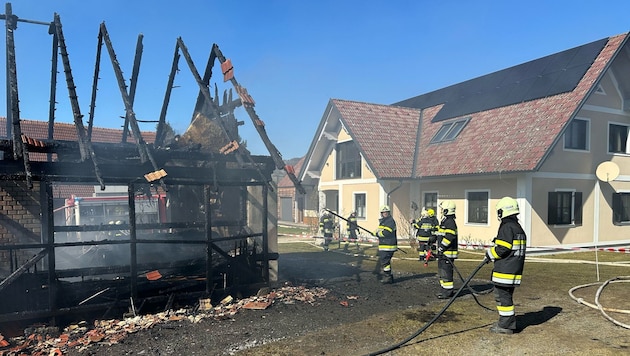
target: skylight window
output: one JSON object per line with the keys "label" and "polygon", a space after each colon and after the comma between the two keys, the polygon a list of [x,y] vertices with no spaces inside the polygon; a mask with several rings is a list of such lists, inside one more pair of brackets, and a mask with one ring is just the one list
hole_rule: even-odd
{"label": "skylight window", "polygon": [[444,123],[437,132],[430,142],[431,143],[436,143],[450,141],[454,140],[459,134],[465,126],[470,119],[470,117],[466,118],[453,121]]}

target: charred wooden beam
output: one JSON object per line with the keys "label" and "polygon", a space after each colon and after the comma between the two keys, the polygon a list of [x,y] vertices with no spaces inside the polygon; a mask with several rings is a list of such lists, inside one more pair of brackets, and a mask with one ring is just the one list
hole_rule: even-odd
{"label": "charred wooden beam", "polygon": [[176,44],[175,51],[165,93],[165,94],[156,131],[155,146],[160,148],[164,143],[165,138],[166,122],[166,116],[169,102],[174,83],[176,73],[177,75],[179,58],[180,58],[178,44]]}
{"label": "charred wooden beam", "polygon": [[[51,140],[54,138],[54,128],[56,105],[56,90],[57,84],[58,62],[58,54],[59,50],[58,43],[58,39],[53,23],[49,23],[49,32],[52,36],[51,70],[50,93],[49,106],[48,135],[48,139]],[[48,162],[52,161],[52,155],[48,153],[47,158]]]}
{"label": "charred wooden beam", "polygon": [[[142,55],[143,47],[142,43],[143,35],[139,33],[137,41],[136,50],[130,83],[129,93],[130,103],[132,106],[135,99],[136,89]],[[126,142],[127,140],[129,121],[129,116],[126,114],[123,129],[122,142]]]}
{"label": "charred wooden beam", "polygon": [[14,281],[20,276],[27,271],[43,258],[45,257],[48,251],[43,249],[25,263],[18,268],[10,275],[0,282],[0,291],[2,291],[5,287],[9,285]]}
{"label": "charred wooden beam", "polygon": [[55,13],[54,20],[54,27],[58,38],[62,61],[64,68],[71,106],[73,113],[74,122],[77,134],[82,161],[90,159],[93,165],[93,172],[103,191],[105,189],[105,185],[101,176],[94,152],[85,132],[85,128],[82,121],[83,117],[81,113],[72,72],[70,65],[68,52],[65,44],[65,40],[59,15]]}
{"label": "charred wooden beam", "polygon": [[213,47],[213,51],[223,67],[224,64],[229,64],[224,70],[224,81],[230,80],[240,97],[244,107],[267,149],[274,161],[277,169],[284,169],[298,191],[302,194],[306,193],[292,168],[285,164],[279,151],[271,141],[266,132],[264,124],[257,114],[254,109],[254,101],[244,88],[239,84],[234,75],[234,71],[232,66],[228,59],[225,58],[218,45],[214,44]]}
{"label": "charred wooden beam", "polygon": [[87,139],[91,141],[96,102],[96,98],[98,87],[99,76],[100,70],[100,65],[102,49],[102,34],[99,30],[97,45],[96,57],[92,88],[89,115],[88,120]]}

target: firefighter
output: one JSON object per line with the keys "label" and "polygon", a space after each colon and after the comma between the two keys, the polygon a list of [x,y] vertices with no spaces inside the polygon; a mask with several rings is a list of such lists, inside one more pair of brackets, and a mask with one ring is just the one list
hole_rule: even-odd
{"label": "firefighter", "polygon": [[333,234],[334,224],[332,216],[328,211],[324,211],[320,219],[319,227],[324,237],[324,251],[329,251],[329,245],[333,238]]}
{"label": "firefighter", "polygon": [[383,273],[385,273],[380,283],[393,283],[394,281],[391,265],[391,260],[397,248],[397,235],[396,224],[392,216],[388,205],[384,205],[380,211],[381,215],[377,232],[375,234],[379,241],[378,249],[379,251],[379,257]]}
{"label": "firefighter", "polygon": [[359,229],[357,223],[356,213],[352,212],[349,216],[347,220],[347,230],[348,238],[347,243],[352,242],[358,243],[357,242],[357,235],[359,231]]}
{"label": "firefighter", "polygon": [[503,197],[496,205],[497,216],[500,221],[500,225],[493,246],[486,250],[486,262],[494,261],[494,267],[492,273],[492,281],[494,285],[494,295],[499,315],[499,321],[490,328],[490,332],[502,334],[513,334],[516,329],[516,319],[513,298],[515,287],[520,285],[524,265],[526,250],[526,235],[518,221],[519,207],[517,201],[510,197]]}
{"label": "firefighter", "polygon": [[[412,227],[416,229],[416,236],[418,243],[419,260],[424,261],[427,255],[430,248],[430,242],[431,238],[434,234],[437,229],[438,225],[437,220],[434,213],[432,209],[427,210],[423,209],[421,213],[421,218],[418,220],[412,220]],[[433,213],[431,217],[431,212]]]}
{"label": "firefighter", "polygon": [[456,206],[453,201],[447,200],[440,203],[440,207],[442,214],[442,219],[438,228],[435,234],[436,238],[438,257],[438,271],[440,280],[441,292],[436,296],[440,299],[446,299],[451,298],[454,294],[453,269],[452,261],[458,257],[458,238],[457,225],[455,219],[455,214]]}

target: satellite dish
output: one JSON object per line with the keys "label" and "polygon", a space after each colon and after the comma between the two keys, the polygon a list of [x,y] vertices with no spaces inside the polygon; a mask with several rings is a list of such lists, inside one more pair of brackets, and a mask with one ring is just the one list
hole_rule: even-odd
{"label": "satellite dish", "polygon": [[619,175],[620,170],[618,165],[611,161],[606,161],[599,164],[596,170],[596,175],[598,179],[605,182],[609,182],[615,180]]}

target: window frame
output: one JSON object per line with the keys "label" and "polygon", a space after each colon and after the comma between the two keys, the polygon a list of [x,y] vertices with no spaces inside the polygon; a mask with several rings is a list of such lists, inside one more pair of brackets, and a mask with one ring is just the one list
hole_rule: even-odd
{"label": "window frame", "polygon": [[[482,226],[489,226],[490,222],[490,189],[475,189],[473,190],[465,190],[465,224],[469,225]],[[470,193],[486,193],[485,202],[485,221],[471,221],[471,217],[472,209],[479,209],[471,206],[471,200],[469,196]],[[483,209],[481,205],[481,200],[479,200],[480,206]]]}
{"label": "window frame", "polygon": [[430,144],[434,144],[442,142],[447,142],[455,140],[465,127],[470,120],[470,117],[468,117],[459,119],[443,123],[442,125],[431,139]]}
{"label": "window frame", "polygon": [[[563,137],[564,143],[563,147],[565,151],[590,152],[590,130],[591,124],[590,119],[581,117],[577,117],[572,119],[564,133]],[[570,136],[578,136],[580,135],[575,133],[574,125],[578,122],[583,122],[585,126],[584,133],[584,137],[579,137],[575,138]],[[573,147],[568,147],[568,143],[571,141],[584,141],[580,142],[585,147],[575,147],[582,145],[577,145]]]}
{"label": "window frame", "polygon": [[[437,191],[426,191],[422,192],[422,199],[423,205],[421,206],[425,209],[433,209],[436,214],[438,213],[438,195],[439,195]],[[434,196],[436,200],[431,199],[430,203],[427,198],[429,196]]]}
{"label": "window frame", "polygon": [[[630,154],[630,146],[628,141],[630,138],[630,124],[623,123],[617,122],[608,122],[607,131],[607,153],[614,155],[626,155]],[[611,150],[611,135],[613,134],[612,129],[613,124],[615,126],[622,126],[626,128],[625,148],[625,151],[615,151]]]}
{"label": "window frame", "polygon": [[[358,147],[354,141],[348,141],[340,142],[335,145],[335,180],[352,179],[360,179],[362,176],[362,157]],[[356,153],[357,157],[353,159],[346,159],[344,153],[348,154],[352,154]],[[352,147],[355,152],[349,152],[348,147]]]}
{"label": "window frame", "polygon": [[[624,225],[630,225],[630,191],[620,191],[618,192],[613,192],[612,201],[612,215],[613,225],[619,226]],[[625,215],[627,216],[627,220],[623,220],[622,216],[623,212],[618,212],[619,207],[626,210]],[[624,207],[621,198],[625,196],[629,199],[627,206],[628,207]]]}
{"label": "window frame", "polygon": [[[582,192],[578,192],[574,189],[557,189],[554,191],[548,193],[548,209],[547,224],[560,227],[582,226],[583,206],[583,197]],[[569,209],[568,213],[569,219],[567,220],[562,217],[563,214],[562,209]],[[565,196],[564,206],[559,206],[558,201],[562,196]],[[569,194],[569,201],[565,200]]]}
{"label": "window frame", "polygon": [[[359,219],[365,220],[367,216],[367,193],[365,192],[353,192],[353,210],[356,214],[356,218]],[[357,199],[359,196],[363,196],[363,204],[362,209],[359,205]]]}

